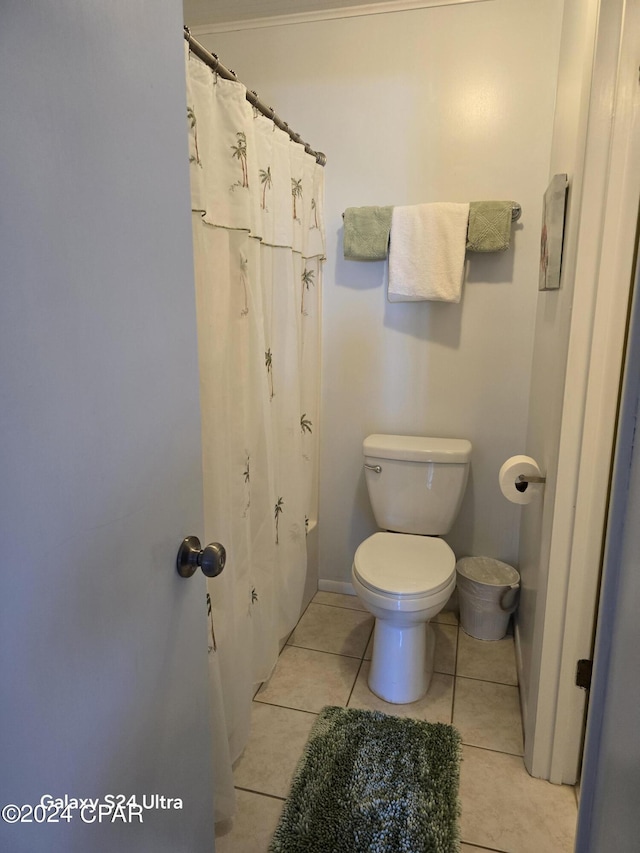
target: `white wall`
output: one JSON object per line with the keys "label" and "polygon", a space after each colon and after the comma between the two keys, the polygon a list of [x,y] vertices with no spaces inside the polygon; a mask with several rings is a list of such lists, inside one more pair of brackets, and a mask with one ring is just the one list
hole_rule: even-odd
{"label": "white wall", "polygon": [[[326,210],[328,249],[323,298],[323,405],[320,518],[320,578],[348,582],[354,550],[375,529],[362,474],[362,439],[372,431],[467,437],[474,445],[471,476],[461,514],[448,539],[457,554],[487,554],[516,563],[518,548],[518,508],[505,502],[497,486],[497,471],[506,457],[524,451],[536,292],[542,194],[547,184],[562,8],[561,0],[535,2],[491,1],[198,37],[313,146],[327,153]],[[342,211],[348,206],[490,199],[514,199],[522,204],[523,216],[507,254],[471,255],[461,304],[388,304],[383,263],[347,263],[342,256]]]}

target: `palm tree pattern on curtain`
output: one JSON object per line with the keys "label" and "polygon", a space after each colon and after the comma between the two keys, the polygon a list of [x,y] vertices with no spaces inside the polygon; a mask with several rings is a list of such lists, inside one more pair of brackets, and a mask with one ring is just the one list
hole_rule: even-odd
{"label": "palm tree pattern on curtain", "polygon": [[247,141],[245,132],[236,132],[236,141],[235,145],[230,146],[233,153],[231,157],[238,159],[240,163],[242,172],[242,177],[241,181],[237,181],[231,185],[230,189],[233,191],[236,187],[247,188],[249,187],[247,164]]}
{"label": "palm tree pattern on curtain", "polygon": [[298,198],[302,199],[303,195],[302,179],[297,179],[291,178],[291,190],[293,201],[293,219],[298,221],[297,206],[296,201]]}
{"label": "palm tree pattern on curtain", "polygon": [[250,454],[246,452],[246,460],[244,469],[242,473],[245,489],[246,498],[243,513],[243,518],[246,518],[249,511],[251,502],[250,479]]}
{"label": "palm tree pattern on curtain", "polygon": [[305,288],[308,292],[310,286],[314,285],[314,280],[315,274],[313,270],[308,269],[305,267],[304,271],[301,277],[302,284],[301,307],[301,313],[305,314],[304,306]]}
{"label": "palm tree pattern on curtain", "polygon": [[199,155],[197,135],[197,122],[195,113],[192,107],[187,106],[187,115],[190,131],[193,131],[193,137],[195,153],[189,157],[189,162],[202,166]]}
{"label": "palm tree pattern on curtain", "polygon": [[271,401],[275,395],[274,387],[273,382],[273,358],[272,353],[270,347],[265,353],[265,364],[267,371],[269,382],[269,386],[270,392],[269,397]]}
{"label": "palm tree pattern on curtain", "polygon": [[263,210],[267,210],[266,201],[266,194],[267,190],[271,188],[272,182],[271,172],[271,168],[269,165],[266,170],[261,168],[259,172],[261,182],[263,186],[261,206]]}
{"label": "palm tree pattern on curtain", "polygon": [[282,497],[279,497],[275,505],[275,510],[274,514],[275,522],[275,541],[278,546],[279,543],[279,519],[280,515],[284,512],[284,502]]}
{"label": "palm tree pattern on curtain", "polygon": [[211,597],[209,592],[207,592],[206,595],[210,640],[209,639],[208,652],[217,651],[217,646],[215,636],[213,620],[212,615],[212,606]]}
{"label": "palm tree pattern on curtain", "polygon": [[[301,415],[300,422],[301,432],[304,440],[305,434],[312,437],[313,433],[313,423],[307,416],[306,412]],[[303,458],[307,462],[311,462],[311,454],[306,450],[305,446],[307,442],[303,440]],[[308,516],[305,516],[305,530],[308,528],[309,520]]]}
{"label": "palm tree pattern on curtain", "polygon": [[240,257],[240,281],[242,286],[244,301],[243,306],[240,312],[241,316],[245,316],[249,313],[248,294],[247,284],[248,280],[248,266],[249,262],[247,257],[241,254]]}

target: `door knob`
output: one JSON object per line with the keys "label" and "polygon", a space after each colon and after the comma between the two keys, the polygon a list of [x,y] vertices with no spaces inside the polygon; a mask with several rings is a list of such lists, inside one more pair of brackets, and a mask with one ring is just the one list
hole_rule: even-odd
{"label": "door knob", "polygon": [[226,550],[220,543],[211,543],[202,550],[200,540],[195,536],[189,536],[184,539],[178,552],[176,564],[178,574],[184,578],[189,578],[194,574],[199,566],[207,577],[215,577],[221,573],[224,568],[226,560]]}

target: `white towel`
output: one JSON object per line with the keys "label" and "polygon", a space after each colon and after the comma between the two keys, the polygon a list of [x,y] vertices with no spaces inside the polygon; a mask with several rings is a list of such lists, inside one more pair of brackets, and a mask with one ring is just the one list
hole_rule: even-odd
{"label": "white towel", "polygon": [[466,239],[469,211],[469,204],[443,203],[434,203],[409,206],[396,206],[393,210],[390,241],[388,298],[390,302],[432,300],[458,303],[460,299],[464,268]]}

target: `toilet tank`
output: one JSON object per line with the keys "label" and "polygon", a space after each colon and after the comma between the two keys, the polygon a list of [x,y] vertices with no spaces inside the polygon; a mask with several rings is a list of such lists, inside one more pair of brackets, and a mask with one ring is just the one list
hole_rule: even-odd
{"label": "toilet tank", "polygon": [[421,535],[444,535],[449,531],[459,511],[467,481],[472,446],[469,440],[426,437],[375,434],[367,437],[363,444],[365,463],[365,475],[370,501],[378,527],[384,530]]}

